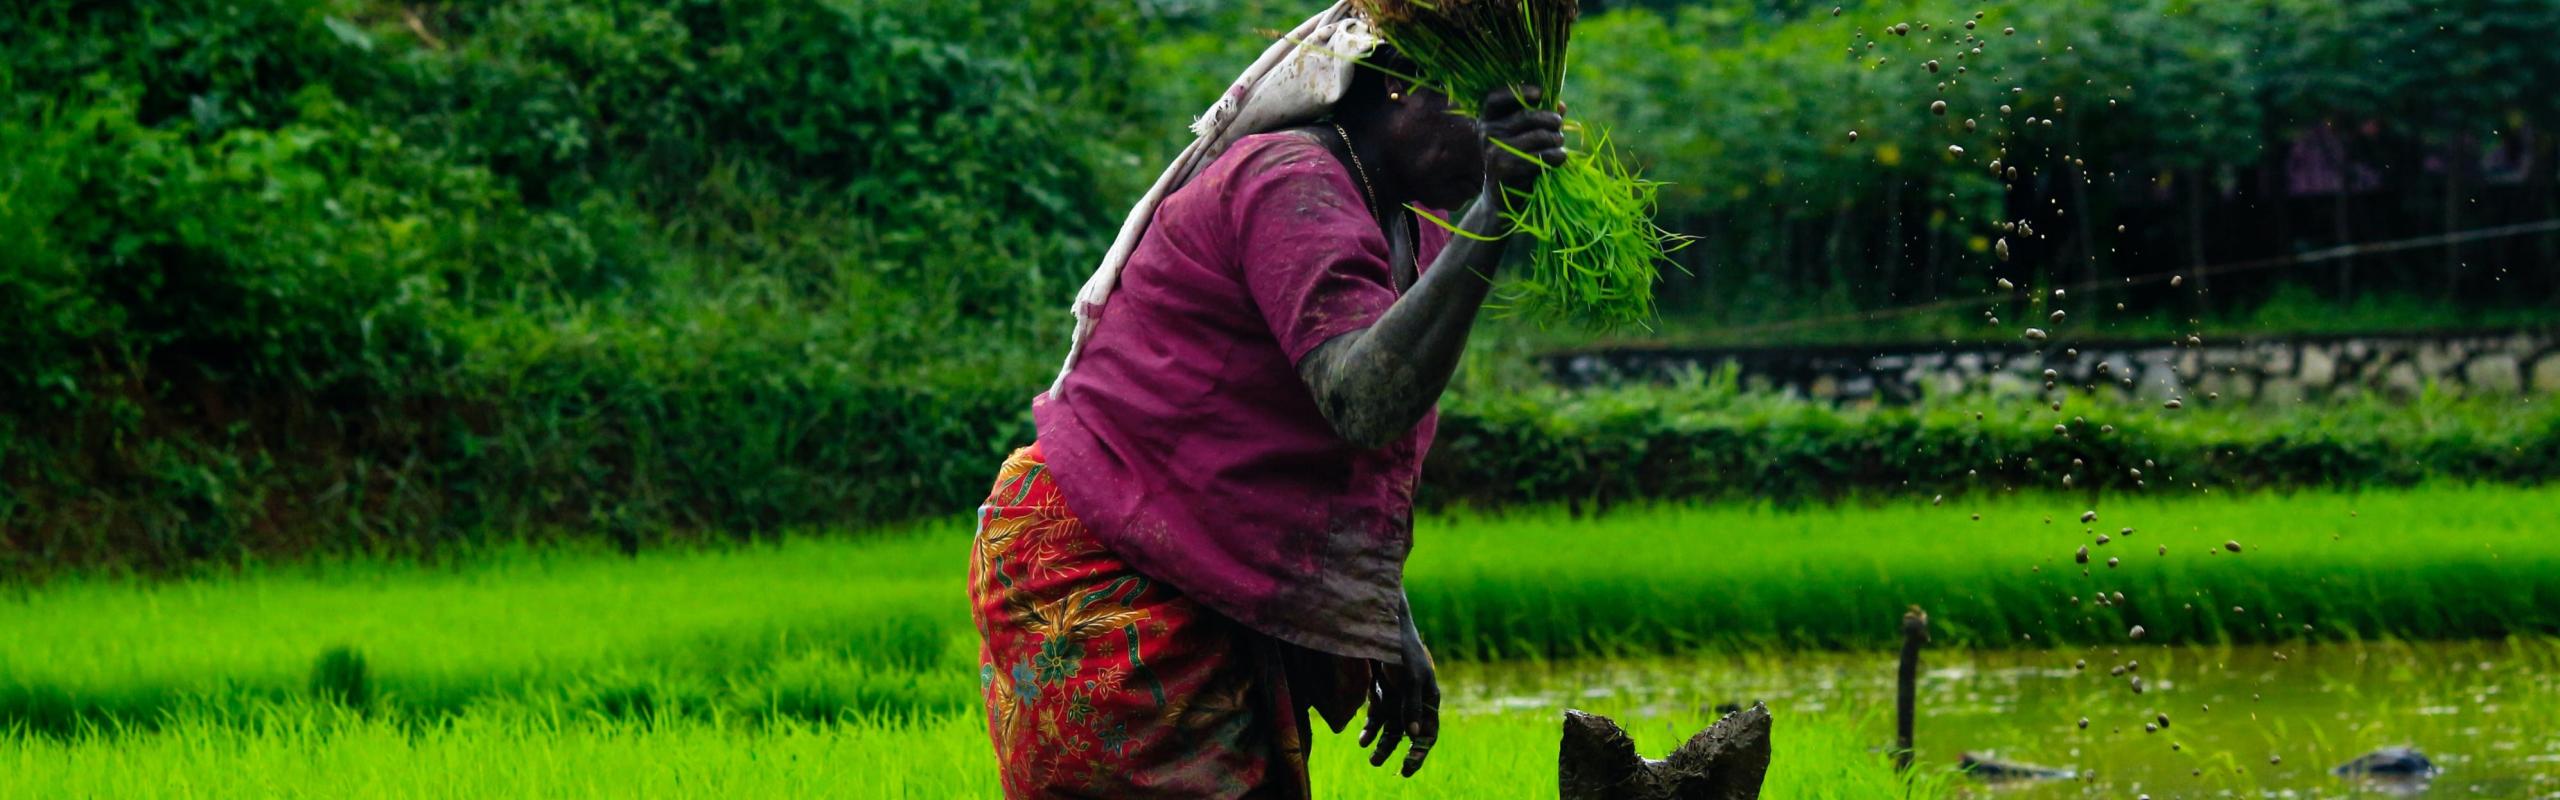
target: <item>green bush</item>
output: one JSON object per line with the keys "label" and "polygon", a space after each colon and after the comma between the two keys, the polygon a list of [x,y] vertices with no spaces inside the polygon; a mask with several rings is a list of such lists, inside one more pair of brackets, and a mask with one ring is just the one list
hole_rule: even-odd
{"label": "green bush", "polygon": [[2196,402],[2176,412],[2111,394],[2075,398],[2058,414],[2025,397],[1935,397],[1909,406],[1839,407],[1738,390],[1729,375],[1677,384],[1578,391],[1477,392],[1457,399],[1444,413],[1420,494],[1430,502],[1496,506],[1556,502],[1601,504],[1650,499],[1745,498],[1784,503],[1833,500],[1860,495],[1928,495],[1980,491],[2171,489],[2245,490],[2311,487],[2405,486],[2440,479],[2538,483],[2560,477],[2560,407],[2501,398],[2455,399],[2435,394],[2407,403],[2362,396],[2309,405]]}
{"label": "green bush", "polygon": [[393,5],[365,0],[165,0],[112,4],[41,0],[0,9],[0,143],[12,155],[0,181],[0,332],[0,564],[1,574],[109,563],[161,567],[320,550],[422,551],[481,537],[603,531],[625,540],[903,516],[954,506],[1028,424],[1022,403],[1063,337],[1058,307],[1093,256],[1121,178],[1095,167],[1119,159],[1115,121],[1136,102],[1119,76],[1136,37],[1132,11],[1096,0],[909,5],[771,0]]}

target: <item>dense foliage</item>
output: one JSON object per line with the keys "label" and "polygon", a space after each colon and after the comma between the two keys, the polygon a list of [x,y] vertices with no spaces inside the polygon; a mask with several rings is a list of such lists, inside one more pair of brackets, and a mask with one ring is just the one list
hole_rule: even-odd
{"label": "dense foliage", "polygon": [[[18,4],[0,13],[0,144],[12,157],[0,181],[0,322],[0,522],[0,563],[178,562],[308,546],[316,530],[346,546],[408,546],[483,530],[553,525],[636,533],[677,523],[744,531],[915,508],[897,499],[954,478],[916,456],[989,451],[1021,430],[947,428],[1006,417],[942,399],[953,385],[1018,406],[1025,380],[1058,321],[1045,313],[1082,273],[1114,185],[1097,169],[1111,143],[1092,131],[1127,112],[1119,75],[1132,26],[1112,3],[521,2],[410,6],[331,0]],[[1041,22],[1064,17],[1092,23],[1060,31]]]}
{"label": "dense foliage", "polygon": [[[594,533],[635,549],[651,538],[902,518],[965,507],[996,456],[1030,436],[1023,403],[1045,378],[1064,331],[1063,305],[1125,206],[1238,64],[1307,8],[1272,2],[614,0],[388,3],[377,0],[29,0],[0,14],[0,465],[0,574],[108,563],[160,567],[316,550],[430,550],[473,537]],[[1871,57],[1850,48],[1891,20],[1956,19],[1958,8],[1877,0],[1829,16],[1774,2],[1618,3],[1576,32],[1573,96],[1662,178],[1665,221],[1704,238],[1664,296],[1668,319],[1740,320],[1949,297],[1990,280],[1988,220],[2059,200],[2072,214],[2004,269],[2031,287],[2247,254],[2387,235],[2553,215],[2554,51],[2531,44],[2560,21],[2535,1],[2137,3],[2091,12],[2080,4],[1986,3],[1989,28],[2018,28],[1944,95],[1969,117],[2002,98],[2039,110],[2060,94],[2074,104],[2053,132],[1993,119],[1970,139],[1926,110],[1921,38],[1886,37]],[[1452,417],[1433,493],[1470,502],[1752,490],[1796,494],[1934,478],[1878,441],[1991,457],[2039,455],[2056,445],[1974,434],[1939,411],[1829,413],[1764,426],[1736,410],[1477,391]],[[2374,450],[2404,443],[2344,430],[2292,431],[2170,436],[2145,445],[2184,455],[2248,442],[2280,464],[2266,483],[2336,483],[2368,467],[2393,482],[2425,475],[2546,478],[2549,434],[2448,437],[2414,468]],[[2554,262],[2548,236],[2354,261],[2338,284],[2542,302]],[[1934,157],[1947,143],[1995,139],[2057,147],[2117,176],[2090,189],[2035,168],[2008,195],[1975,164]],[[2274,180],[2334,139],[2357,192],[2259,204],[2248,187]],[[1636,457],[1690,451],[1692,467],[1634,480],[1556,466]],[[2181,218],[2256,230],[2242,206],[2283,211],[2277,237],[2204,236]],[[1727,444],[1806,470],[1762,479]],[[2103,246],[2092,220],[2132,221],[2130,238]],[[2178,300],[2131,298],[2168,317],[2207,316]],[[2523,172],[2428,171],[2427,163],[2513,164]],[[1611,415],[1611,429],[1586,431],[1557,421]],[[1520,486],[1499,498],[1440,486]]]}

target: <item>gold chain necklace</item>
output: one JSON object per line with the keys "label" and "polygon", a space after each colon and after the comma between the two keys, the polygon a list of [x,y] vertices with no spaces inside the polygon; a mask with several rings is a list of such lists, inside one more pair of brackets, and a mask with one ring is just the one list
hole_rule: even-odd
{"label": "gold chain necklace", "polygon": [[1341,138],[1354,167],[1368,201],[1368,205],[1374,216],[1383,214],[1383,210],[1379,208],[1378,201],[1366,170],[1347,133],[1337,121],[1331,125]]}

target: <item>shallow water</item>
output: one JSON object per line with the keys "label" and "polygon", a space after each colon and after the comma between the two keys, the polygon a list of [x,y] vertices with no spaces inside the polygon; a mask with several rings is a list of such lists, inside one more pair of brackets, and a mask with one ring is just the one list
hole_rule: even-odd
{"label": "shallow water", "polygon": [[[2070,797],[2312,798],[2373,796],[2560,798],[2560,643],[2365,644],[2279,648],[2114,647],[1998,653],[1926,652],[1914,749],[1922,764],[1951,765],[1966,750],[2079,773],[2074,780],[1977,785],[1976,796],[2029,800]],[[1511,664],[1452,669],[1449,704],[1455,712],[1552,715],[1567,707],[1608,714],[1636,732],[1648,755],[1659,757],[1719,704],[1765,701],[1783,724],[1788,714],[1845,713],[1868,720],[1881,749],[1891,736],[1895,655],[1887,653]],[[2359,783],[2330,773],[2360,754],[2388,746],[2416,746],[2442,770],[2424,784]],[[2139,665],[2124,677],[2109,674],[2131,660]],[[2134,674],[2143,678],[2144,693],[2129,688]],[[2169,727],[2146,733],[2165,713]]]}

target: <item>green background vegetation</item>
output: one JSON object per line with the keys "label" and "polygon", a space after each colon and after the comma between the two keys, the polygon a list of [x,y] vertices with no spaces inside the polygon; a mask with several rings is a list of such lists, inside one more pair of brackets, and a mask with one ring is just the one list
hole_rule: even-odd
{"label": "green background vegetation", "polygon": [[[1066,325],[1062,309],[1127,202],[1180,142],[1180,126],[1263,41],[1253,34],[1306,12],[1290,3],[604,1],[389,4],[370,0],[34,0],[0,11],[0,290],[0,570],[18,576],[98,567],[167,570],[316,553],[424,554],[491,539],[600,538],[632,551],[669,539],[769,537],[795,526],[862,526],[963,509],[1001,452],[1030,439],[1026,400],[1048,377]],[[1661,336],[1728,342],[1717,326],[1962,296],[1990,279],[1986,222],[2054,194],[2086,219],[2126,219],[2153,242],[2107,245],[2069,229],[2008,269],[2028,286],[2396,234],[2384,221],[2462,228],[2550,207],[2547,174],[2519,186],[2423,168],[2429,157],[2552,147],[2551,50],[2527,44],[2560,22],[2543,3],[2157,2],[2086,12],[2074,4],[1984,3],[1996,35],[1976,76],[1938,94],[1915,61],[1945,47],[1888,37],[1885,69],[1850,49],[1859,29],[1976,9],[1854,1],[1840,18],[1757,3],[1654,4],[1595,13],[1578,34],[1571,96],[1666,181],[1665,223],[1705,238],[1666,286]],[[1892,410],[1785,409],[1719,393],[1577,397],[1524,388],[1520,348],[1588,338],[1497,326],[1464,382],[1432,493],[1471,504],[1753,493],[1789,499],[1948,480],[1918,463],[1986,464],[2108,445],[1963,424],[1963,401]],[[2550,416],[2475,407],[2400,412],[2350,403],[2343,408],[2179,421],[2126,411],[2117,446],[2254,486],[2548,477],[2553,465]],[[2551,236],[2357,262],[2353,271],[2221,284],[2202,300],[2128,295],[2130,313],[2076,315],[2098,330],[2186,330],[2180,319],[2253,320],[2263,329],[2337,326],[2336,307],[2373,327],[2548,320]],[[2081,197],[2043,171],[2007,199],[1983,171],[1931,156],[1951,141],[2048,136],[1993,120],[1970,140],[1920,102],[1939,95],[1973,115],[2009,88],[2078,103],[2054,137],[2131,188]],[[2234,217],[2290,140],[2368,120],[2354,150],[2386,183],[2265,237],[2180,228],[2185,214]],[[1952,314],[1770,338],[1937,335],[1965,321]],[[2150,180],[2220,186],[2186,207]],[[2393,198],[2452,213],[2419,215],[2372,204]]]}

